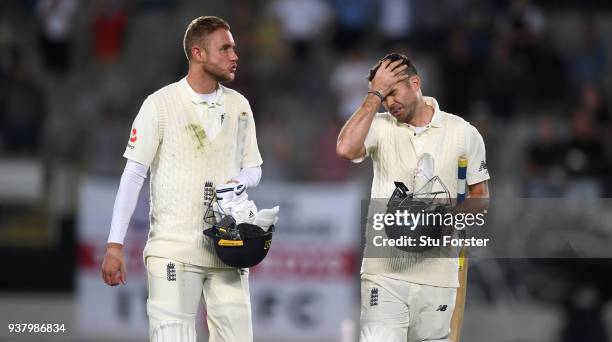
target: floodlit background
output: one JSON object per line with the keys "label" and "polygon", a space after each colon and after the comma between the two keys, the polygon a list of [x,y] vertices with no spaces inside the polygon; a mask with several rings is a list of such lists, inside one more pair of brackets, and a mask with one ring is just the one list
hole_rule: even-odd
{"label": "floodlit background", "polygon": [[[367,90],[366,74],[375,61],[391,50],[409,55],[423,77],[423,94],[436,97],[442,109],[464,117],[478,128],[486,141],[494,212],[497,198],[565,197],[577,205],[589,205],[612,195],[612,131],[610,57],[612,26],[612,4],[606,1],[442,0],[276,0],[272,1],[72,0],[10,0],[0,2],[0,317],[0,341],[72,341],[146,340],[146,287],[141,255],[148,227],[145,189],[126,241],[129,257],[128,287],[112,288],[103,285],[99,272],[131,123],[146,95],[184,76],[187,69],[181,41],[186,25],[199,15],[219,15],[230,22],[240,58],[236,80],[228,85],[244,94],[253,106],[263,160],[263,183],[251,194],[260,208],[281,204],[281,219],[270,256],[251,273],[251,288],[256,341],[353,341],[359,314],[358,282],[361,200],[369,197],[370,161],[356,166],[335,157],[335,142],[341,126],[361,102]],[[607,282],[612,266],[608,259],[538,260],[486,260],[471,264],[463,341],[609,341],[612,333],[611,284]],[[54,334],[8,334],[8,323],[64,323],[67,332]],[[603,239],[612,237],[609,221],[597,227],[581,227],[586,235],[597,229]],[[205,325],[200,324],[200,340],[206,341]]]}

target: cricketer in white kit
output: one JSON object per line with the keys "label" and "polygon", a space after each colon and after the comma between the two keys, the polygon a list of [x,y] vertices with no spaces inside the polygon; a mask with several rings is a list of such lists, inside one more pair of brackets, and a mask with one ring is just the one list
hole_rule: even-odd
{"label": "cricketer in white kit", "polygon": [[122,248],[128,224],[133,213],[141,187],[150,168],[150,232],[144,252],[148,289],[147,312],[150,324],[149,335],[152,342],[179,341],[196,342],[195,320],[198,306],[204,300],[210,341],[252,342],[251,312],[248,282],[248,269],[229,268],[219,260],[210,241],[203,235],[205,206],[203,193],[206,181],[227,188],[229,184],[242,184],[248,188],[256,186],[260,181],[262,160],[258,149],[253,115],[248,101],[239,93],[220,84],[234,80],[238,58],[229,25],[221,18],[209,16],[196,18],[188,25],[184,38],[184,49],[190,66],[186,77],[151,94],[144,102],[133,124],[128,144],[124,154],[128,161],[122,177],[115,204],[102,275],[107,284],[113,286],[126,281],[125,265]]}
{"label": "cricketer in white kit", "polygon": [[[489,176],[486,166],[484,143],[478,131],[462,118],[442,111],[434,98],[422,96],[421,80],[414,65],[406,56],[399,54],[389,54],[380,60],[370,72],[370,90],[363,103],[346,123],[338,138],[337,152],[339,156],[359,163],[369,156],[373,159],[374,174],[371,193],[371,199],[389,199],[395,188],[394,181],[403,182],[414,190],[419,187],[419,178],[426,174],[428,179],[438,176],[447,187],[451,194],[457,193],[457,164],[460,157],[468,159],[467,181],[470,197],[488,197],[488,182]],[[378,258],[369,257],[367,243],[361,273],[361,323],[360,342],[450,341],[452,317],[459,283],[457,258],[430,258],[416,257]],[[387,113],[376,113],[381,104],[387,109]]]}

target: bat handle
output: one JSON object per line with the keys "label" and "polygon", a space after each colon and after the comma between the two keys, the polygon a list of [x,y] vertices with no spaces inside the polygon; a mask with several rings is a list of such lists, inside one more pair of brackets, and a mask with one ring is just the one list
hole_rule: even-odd
{"label": "bat handle", "polygon": [[466,197],[467,189],[466,179],[467,169],[467,164],[468,162],[466,158],[460,157],[458,160],[458,169],[457,192],[457,202],[458,204],[464,201]]}

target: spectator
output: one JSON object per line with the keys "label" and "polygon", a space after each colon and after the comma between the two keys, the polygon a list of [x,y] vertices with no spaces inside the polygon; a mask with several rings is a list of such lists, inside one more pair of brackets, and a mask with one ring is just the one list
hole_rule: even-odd
{"label": "spectator", "polygon": [[100,112],[90,130],[85,134],[81,135],[81,139],[86,139],[90,142],[84,146],[84,151],[85,155],[90,157],[89,172],[99,176],[117,176],[117,169],[120,169],[122,160],[115,157],[125,149],[125,145],[128,140],[122,128],[126,126],[117,123],[124,123],[124,111],[120,110],[120,106],[111,103],[110,100],[106,100],[103,104]]}
{"label": "spectator", "polygon": [[608,341],[608,335],[604,321],[604,311],[606,302],[602,298],[601,290],[595,285],[587,284],[576,286],[578,288],[571,292],[570,297],[566,302],[564,308],[565,326],[563,330],[562,339],[563,342],[577,341],[590,342]]}
{"label": "spectator", "polygon": [[[528,0],[513,0],[509,9],[507,20],[510,26],[508,32],[512,58],[518,60],[522,65],[524,70],[520,81],[526,91],[522,95],[533,101],[556,101],[560,96],[564,96],[567,90],[566,75],[567,71],[563,64],[559,53],[551,46],[549,41],[545,39],[546,20],[540,9]],[[532,82],[535,78],[539,82]]]}
{"label": "spectator", "polygon": [[333,7],[336,19],[336,31],[334,37],[334,47],[342,51],[360,44],[363,39],[367,29],[370,25],[373,9],[373,5],[372,0],[355,0],[351,1],[339,0],[330,0]]}
{"label": "spectator", "polygon": [[[446,110],[457,115],[464,117],[468,117],[470,104],[474,97],[474,83],[478,80],[471,77],[474,73],[477,66],[472,60],[468,49],[465,30],[459,27],[452,30],[449,35],[447,51],[441,61],[442,74],[444,86],[444,95]],[[472,78],[470,82],[465,81]]]}
{"label": "spectator", "polygon": [[8,156],[31,157],[39,156],[46,114],[45,100],[44,93],[28,78],[21,55],[16,52],[9,70],[8,78],[0,86],[0,153]]}
{"label": "spectator", "polygon": [[254,48],[258,53],[254,55],[255,63],[254,65],[260,74],[264,78],[273,73],[282,64],[287,60],[286,56],[287,54],[285,46],[282,42],[280,28],[276,21],[267,16],[258,21],[254,34]]}
{"label": "spectator", "polygon": [[[440,42],[444,42],[447,34],[448,27],[461,16],[456,13],[454,13],[456,9],[455,4],[460,3],[455,0],[440,0],[436,1],[420,0],[403,0],[402,2],[409,3],[408,7],[410,16],[404,15],[405,20],[411,21],[409,26],[412,45],[419,49],[435,52],[439,49]],[[396,9],[398,13],[393,14],[398,17],[402,12]],[[397,3],[401,2],[397,0]]]}
{"label": "spectator", "polygon": [[540,9],[529,0],[512,0],[509,12],[514,28],[523,31],[520,33],[530,36],[539,36],[544,32],[545,26],[545,18]]}
{"label": "spectator", "polygon": [[498,117],[508,120],[514,116],[522,90],[520,81],[523,74],[524,66],[517,60],[512,58],[509,43],[503,39],[496,39],[491,49],[487,64],[485,65],[484,80],[484,92],[486,100],[491,112]]}
{"label": "spectator", "polygon": [[526,187],[526,194],[530,197],[556,197],[562,194],[565,181],[565,174],[562,169],[564,154],[564,150],[556,133],[555,124],[548,115],[538,120],[536,127],[537,131],[536,139],[528,145],[527,152],[527,171],[528,177]]}
{"label": "spectator", "polygon": [[295,155],[294,150],[294,140],[287,123],[279,119],[276,114],[272,113],[261,120],[257,127],[258,131],[263,132],[268,132],[271,134],[261,134],[259,140],[259,145],[262,153],[265,157],[264,164],[262,167],[266,175],[266,179],[277,181],[286,181],[293,178],[293,167]]}
{"label": "spectator", "polygon": [[332,119],[325,126],[316,140],[315,146],[312,150],[312,158],[314,169],[313,179],[316,181],[331,182],[335,182],[346,181],[350,170],[349,169],[350,162],[338,157],[335,151],[337,143],[337,137],[343,123],[344,119]]}
{"label": "spectator", "polygon": [[342,121],[346,121],[352,114],[355,108],[358,108],[362,101],[368,90],[367,82],[364,81],[368,74],[371,63],[367,61],[362,51],[358,49],[351,49],[339,63],[332,72],[330,82],[330,88],[337,98],[338,104],[338,116]]}
{"label": "spectator", "polygon": [[604,151],[603,145],[598,134],[596,134],[596,129],[594,123],[594,119],[589,111],[579,110],[572,114],[571,121],[571,137],[566,148],[564,161],[567,172],[574,179],[585,178],[592,179],[597,176],[601,175],[602,168],[601,157]]}
{"label": "spectator", "polygon": [[580,46],[570,60],[572,74],[573,78],[578,84],[593,83],[599,84],[603,81],[602,77],[605,73],[608,62],[608,58],[605,47],[597,30],[594,18],[585,18],[582,23],[582,39],[580,39]]}
{"label": "spectator", "polygon": [[318,33],[322,32],[331,19],[331,9],[325,1],[321,0],[277,0],[273,2],[270,2],[268,10],[279,22],[284,38],[292,47],[294,58],[301,62],[305,61],[310,55],[312,44]]}
{"label": "spectator", "polygon": [[94,52],[94,56],[99,62],[108,63],[116,62],[120,57],[122,46],[123,37],[127,21],[127,13],[121,5],[119,0],[100,0],[97,4],[93,20]]}
{"label": "spectator", "polygon": [[[582,86],[581,95],[581,102],[579,106],[578,111],[584,112],[586,116],[592,118],[596,123],[598,127],[604,129],[611,124],[610,112],[607,105],[602,98],[601,90],[598,87],[591,83],[587,83]],[[598,135],[606,132],[597,132]]]}
{"label": "spectator", "polygon": [[383,45],[388,48],[406,40],[409,36],[413,25],[413,0],[382,0],[380,3],[380,10],[378,24],[378,29],[384,40]]}
{"label": "spectator", "polygon": [[42,31],[40,34],[40,42],[43,53],[45,65],[50,70],[62,73],[67,71],[70,67],[71,40],[72,22],[77,5],[76,0],[40,0],[37,6],[38,15],[42,23]]}

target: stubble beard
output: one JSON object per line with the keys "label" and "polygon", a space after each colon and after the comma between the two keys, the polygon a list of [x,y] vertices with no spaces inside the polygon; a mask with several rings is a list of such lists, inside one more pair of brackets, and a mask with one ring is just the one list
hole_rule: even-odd
{"label": "stubble beard", "polygon": [[416,111],[417,104],[415,100],[413,103],[408,106],[407,105],[406,113],[402,121],[404,123],[408,123],[414,118]]}
{"label": "stubble beard", "polygon": [[219,83],[223,83],[232,81],[235,78],[230,75],[227,75],[222,72],[219,68],[213,67],[209,67],[203,66],[203,72],[208,75],[214,80]]}

